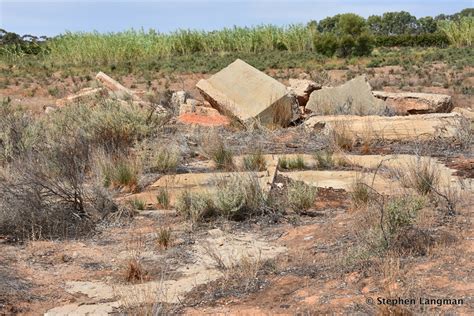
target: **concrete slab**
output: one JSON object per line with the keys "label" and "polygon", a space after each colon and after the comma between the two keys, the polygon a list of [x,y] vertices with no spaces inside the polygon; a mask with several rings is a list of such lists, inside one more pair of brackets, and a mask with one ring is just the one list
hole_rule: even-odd
{"label": "concrete slab", "polygon": [[457,171],[450,168],[436,158],[424,156],[406,155],[353,155],[345,154],[341,156],[352,164],[368,169],[376,169],[381,163],[381,167],[393,169],[408,170],[418,162],[423,163],[428,163],[433,165],[435,170],[439,173],[439,179],[441,187],[448,187],[452,186],[462,190],[474,190],[474,179],[463,179],[453,174]]}
{"label": "concrete slab", "polygon": [[305,107],[309,99],[311,93],[316,90],[321,89],[321,85],[313,81],[305,79],[297,79],[289,78],[289,85],[288,89],[296,96],[299,107]]}
{"label": "concrete slab", "polygon": [[216,280],[225,275],[219,269],[216,255],[227,269],[237,265],[243,260],[254,263],[257,267],[268,259],[274,258],[287,251],[286,247],[275,245],[255,233],[246,233],[226,232],[219,229],[212,229],[206,236],[199,239],[187,252],[192,259],[181,265],[176,269],[176,276],[171,279],[153,281],[140,284],[106,284],[102,282],[67,282],[66,286],[68,293],[84,295],[88,298],[87,303],[77,303],[56,307],[48,311],[45,315],[108,315],[115,308],[123,306],[130,307],[160,302],[173,303],[180,303],[186,294],[197,286]]}
{"label": "concrete slab", "polygon": [[341,131],[354,138],[367,139],[401,140],[414,139],[429,139],[438,137],[443,138],[455,137],[462,125],[462,116],[457,113],[437,113],[412,116],[395,116],[391,117],[381,116],[359,116],[351,115],[313,116],[309,118],[304,123],[307,128],[319,130],[324,133],[328,134],[335,130]]}
{"label": "concrete slab", "polygon": [[[347,191],[351,191],[354,184],[358,179],[363,179],[368,183],[372,183],[373,173],[364,173],[357,171],[342,171],[326,170],[322,171],[316,170],[308,170],[304,171],[284,172],[280,174],[296,181],[301,181],[312,186],[326,188],[343,189]],[[394,194],[402,192],[402,188],[397,181],[391,180],[377,175],[374,182],[374,187],[378,192],[386,194]]]}
{"label": "concrete slab", "polygon": [[324,87],[320,90],[312,92],[306,105],[306,110],[310,110],[313,114],[324,115],[344,114],[347,115],[351,114],[358,115],[380,115],[386,111],[386,106],[383,101],[374,97],[372,93],[372,89],[365,76],[359,76],[342,85],[335,87]]}
{"label": "concrete slab", "polygon": [[[277,171],[278,161],[277,156],[269,155],[265,155],[266,163],[266,170],[261,172],[219,172],[197,173],[192,173],[172,175],[166,175],[161,178],[150,186],[147,191],[126,196],[122,199],[127,200],[139,199],[150,205],[156,205],[157,201],[156,197],[160,189],[167,189],[170,199],[170,206],[174,205],[178,196],[185,191],[207,193],[212,194],[217,189],[216,185],[218,180],[228,178],[238,174],[245,176],[253,176],[257,178],[264,193],[269,193]],[[193,164],[191,167],[198,169],[210,169],[214,167],[213,161],[204,161]],[[242,161],[244,156],[239,156],[234,159],[237,167],[242,166]]]}
{"label": "concrete slab", "polygon": [[81,102],[91,99],[100,95],[104,92],[104,89],[100,88],[85,88],[74,94],[61,99],[56,100],[56,106],[61,107],[72,103]]}
{"label": "concrete slab", "polygon": [[373,91],[373,96],[386,102],[387,106],[391,107],[398,115],[415,114],[440,113],[447,113],[451,111],[453,107],[453,104],[451,96],[442,94],[419,93],[411,92],[403,92],[397,93],[381,91]]}
{"label": "concrete slab", "polygon": [[467,119],[472,122],[474,122],[474,111],[470,110],[471,109],[457,107],[453,109],[452,112],[458,113],[465,117]]}
{"label": "concrete slab", "polygon": [[242,122],[247,123],[255,119],[259,120],[263,125],[279,125],[284,126],[288,125],[293,118],[293,109],[297,105],[294,99],[289,95],[285,86],[276,80],[267,75],[241,60],[239,58],[228,66],[208,79],[199,81],[196,86],[207,101],[222,113],[236,118]]}

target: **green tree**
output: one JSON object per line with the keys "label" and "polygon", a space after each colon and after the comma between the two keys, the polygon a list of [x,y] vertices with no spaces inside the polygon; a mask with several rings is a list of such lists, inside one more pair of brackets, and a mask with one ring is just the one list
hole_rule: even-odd
{"label": "green tree", "polygon": [[382,19],[382,33],[386,35],[390,35],[411,34],[416,32],[417,26],[417,21],[416,17],[405,11],[401,11],[399,12],[387,12],[383,14]]}
{"label": "green tree", "polygon": [[417,23],[418,25],[418,33],[435,33],[437,30],[437,22],[433,17],[427,16],[428,17],[423,17],[418,19]]}
{"label": "green tree", "polygon": [[339,14],[332,17],[327,17],[324,19],[319,21],[318,26],[318,31],[322,33],[328,32],[332,32],[335,30],[337,22],[338,22],[340,16]]}
{"label": "green tree", "polygon": [[374,34],[378,35],[383,34],[383,28],[382,17],[377,15],[372,15],[368,17],[367,22],[368,29]]}
{"label": "green tree", "polygon": [[343,14],[339,15],[339,18],[336,24],[336,32],[340,35],[345,35],[358,36],[365,31],[366,27],[366,22],[364,18],[358,15],[352,13]]}

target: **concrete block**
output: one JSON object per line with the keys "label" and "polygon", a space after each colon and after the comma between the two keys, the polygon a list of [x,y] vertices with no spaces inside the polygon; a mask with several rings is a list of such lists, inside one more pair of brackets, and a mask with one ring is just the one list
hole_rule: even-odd
{"label": "concrete block", "polygon": [[294,100],[289,94],[285,86],[279,82],[241,60],[239,58],[228,66],[208,79],[199,81],[197,87],[206,100],[223,114],[234,117],[244,123],[250,122],[255,119],[259,120],[264,125],[274,125],[287,126],[293,118],[293,108],[296,104]]}

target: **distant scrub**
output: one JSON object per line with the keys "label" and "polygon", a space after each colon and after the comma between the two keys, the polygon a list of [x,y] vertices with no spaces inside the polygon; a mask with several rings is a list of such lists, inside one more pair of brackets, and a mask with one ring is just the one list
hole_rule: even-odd
{"label": "distant scrub", "polygon": [[131,30],[114,33],[82,32],[74,33],[70,32],[51,38],[38,38],[28,35],[22,36],[0,29],[0,58],[12,62],[17,62],[27,55],[37,55],[41,60],[59,65],[112,65],[148,62],[158,59],[179,56],[190,56],[196,54],[210,55],[220,53],[256,54],[285,51],[292,53],[317,53],[324,56],[353,57],[370,55],[374,47],[413,46],[425,46],[445,47],[450,43],[456,46],[471,46],[473,34],[473,9],[467,9],[450,16],[424,17],[418,19],[407,12],[387,12],[380,16],[372,15],[367,19],[352,13],[340,14],[326,18],[318,22],[312,21],[307,24],[295,24],[287,26],[263,25],[248,27],[236,27],[212,31],[188,30],[179,30],[169,33],[160,33],[154,30]]}

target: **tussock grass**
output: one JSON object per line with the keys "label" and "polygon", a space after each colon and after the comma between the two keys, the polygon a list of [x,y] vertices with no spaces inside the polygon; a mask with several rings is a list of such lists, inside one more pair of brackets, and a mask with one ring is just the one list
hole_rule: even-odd
{"label": "tussock grass", "polygon": [[160,228],[157,232],[157,241],[159,246],[165,249],[166,249],[171,245],[172,239],[172,231],[170,227],[166,228],[160,227]]}
{"label": "tussock grass", "polygon": [[133,198],[135,199],[129,200],[129,203],[134,209],[139,210],[144,210],[146,207],[146,202],[140,199],[136,198]]}
{"label": "tussock grass", "polygon": [[266,164],[265,159],[262,153],[261,149],[259,149],[253,153],[249,154],[249,155],[244,157],[243,161],[244,169],[248,171],[264,171],[266,168]]}
{"label": "tussock grass", "polygon": [[306,168],[306,167],[303,156],[299,155],[298,154],[295,158],[291,158],[284,156],[280,158],[278,164],[280,169],[293,170],[302,170]]}
{"label": "tussock grass", "polygon": [[217,169],[221,170],[234,171],[235,167],[233,159],[233,152],[229,149],[228,149],[223,141],[219,136],[215,134],[211,134],[204,142],[204,150],[206,154],[213,160],[215,164]]}
{"label": "tussock grass", "polygon": [[205,193],[198,193],[187,191],[183,191],[178,197],[175,205],[177,212],[181,214],[186,218],[190,220],[194,224],[200,222],[210,217],[215,214],[215,208],[212,199],[210,195]]}
{"label": "tussock grass", "polygon": [[262,209],[265,205],[265,195],[256,176],[244,174],[237,174],[226,178],[217,179],[217,192],[216,192],[214,204],[218,213],[226,217],[234,219],[243,219],[249,216],[261,213]]}
{"label": "tussock grass", "polygon": [[161,207],[165,208],[165,209],[169,208],[170,204],[170,199],[168,190],[165,188],[159,188],[157,195],[157,201]]}
{"label": "tussock grass", "polygon": [[303,182],[299,181],[294,181],[289,184],[288,189],[287,195],[288,203],[292,210],[296,213],[300,213],[311,208],[314,204],[316,198],[317,192],[317,188],[308,185]]}
{"label": "tussock grass", "polygon": [[321,151],[317,151],[314,155],[314,158],[317,162],[317,168],[322,170],[335,168],[334,167],[338,164],[336,160],[333,156],[333,152],[330,150],[319,150]]}

